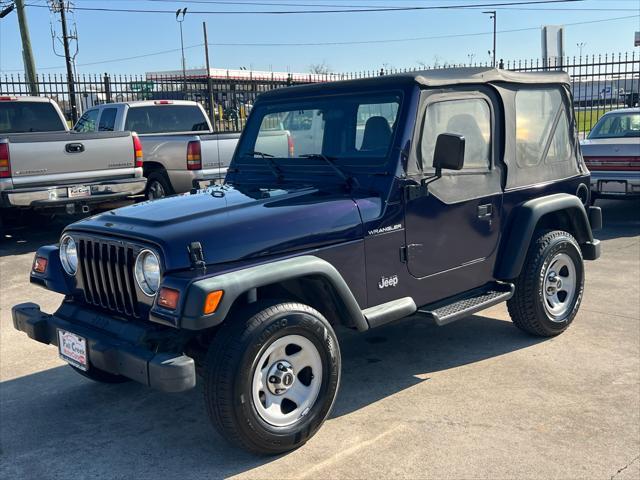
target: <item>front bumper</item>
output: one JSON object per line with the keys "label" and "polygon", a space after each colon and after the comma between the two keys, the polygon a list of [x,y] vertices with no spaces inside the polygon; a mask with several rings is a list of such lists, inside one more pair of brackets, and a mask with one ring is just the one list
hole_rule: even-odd
{"label": "front bumper", "polygon": [[32,339],[45,344],[58,345],[57,329],[62,329],[86,338],[89,368],[93,367],[117,375],[121,375],[148,386],[166,392],[180,392],[194,387],[196,380],[195,363],[193,359],[183,354],[154,352],[135,340],[144,337],[145,328],[72,305],[65,304],[53,315],[42,312],[39,306],[33,303],[22,303],[11,308],[14,328],[25,333]]}
{"label": "front bumper", "polygon": [[68,189],[74,185],[21,188],[2,191],[3,204],[8,207],[30,207],[35,208],[58,207],[70,204],[92,204],[117,200],[138,194],[144,191],[146,184],[146,178],[140,177],[96,183],[79,183],[78,185],[90,186],[91,196],[72,198],[68,197]]}
{"label": "front bumper", "polygon": [[591,190],[596,196],[603,197],[612,197],[640,196],[640,172],[632,171],[592,171],[590,183]]}

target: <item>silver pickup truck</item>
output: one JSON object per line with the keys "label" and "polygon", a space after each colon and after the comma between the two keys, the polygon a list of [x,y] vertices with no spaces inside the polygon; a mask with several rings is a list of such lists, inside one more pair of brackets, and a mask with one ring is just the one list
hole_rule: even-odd
{"label": "silver pickup truck", "polygon": [[[74,127],[75,132],[122,131],[127,130],[136,132],[141,140],[145,154],[144,161],[144,174],[148,181],[146,191],[147,198],[155,199],[176,193],[183,193],[195,188],[202,188],[214,182],[223,180],[241,133],[214,133],[210,122],[202,106],[196,102],[176,100],[148,100],[105,104],[86,110]],[[288,131],[277,129],[263,137],[274,144],[273,148],[290,149],[291,138]]]}
{"label": "silver pickup truck", "polygon": [[67,124],[57,104],[50,99],[39,97],[0,97],[0,206],[0,214],[4,217],[20,208],[62,208],[68,213],[87,212],[96,204],[116,201],[144,191],[146,182],[142,174],[142,151],[139,139],[131,132],[100,132],[81,134],[69,132]]}

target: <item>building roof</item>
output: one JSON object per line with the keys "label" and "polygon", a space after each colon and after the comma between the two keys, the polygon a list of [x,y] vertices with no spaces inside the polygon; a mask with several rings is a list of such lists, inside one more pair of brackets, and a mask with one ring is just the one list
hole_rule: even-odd
{"label": "building roof", "polygon": [[431,87],[440,87],[450,85],[488,83],[546,84],[570,84],[570,77],[566,72],[556,71],[535,72],[531,73],[516,72],[494,68],[478,67],[466,67],[462,68],[447,68],[408,72],[404,73],[325,83],[295,86],[285,89],[279,89],[266,92],[261,95],[266,97],[277,96],[293,92],[300,93],[310,93],[320,91],[328,86],[335,87],[367,87],[415,84]]}

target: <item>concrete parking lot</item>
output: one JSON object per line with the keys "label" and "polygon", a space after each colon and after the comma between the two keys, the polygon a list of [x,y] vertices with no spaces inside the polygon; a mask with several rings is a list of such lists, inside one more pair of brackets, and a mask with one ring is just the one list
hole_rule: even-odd
{"label": "concrete parking lot", "polygon": [[162,394],[133,383],[111,386],[92,383],[66,367],[53,347],[37,344],[12,328],[10,306],[23,301],[37,301],[46,312],[56,309],[61,296],[29,285],[28,274],[34,250],[42,244],[56,242],[63,223],[51,222],[18,228],[0,245],[0,426],[2,478],[275,478],[537,478],[640,479],[640,202],[601,201],[606,228],[597,235],[604,241],[601,261],[587,263],[586,291],[582,307],[571,329],[557,338],[544,340],[526,336],[513,327],[503,305],[442,328],[418,319],[410,319],[363,334],[340,331],[343,365],[342,383],[335,410],[320,432],[307,445],[288,455],[268,458],[252,456],[227,445],[208,424],[200,388],[181,394]]}

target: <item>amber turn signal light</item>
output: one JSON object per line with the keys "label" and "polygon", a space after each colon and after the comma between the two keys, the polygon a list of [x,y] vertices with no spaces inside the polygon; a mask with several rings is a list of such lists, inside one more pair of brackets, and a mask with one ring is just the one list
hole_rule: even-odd
{"label": "amber turn signal light", "polygon": [[204,308],[204,314],[211,314],[215,312],[223,296],[223,290],[219,290],[215,291],[209,293],[206,298]]}
{"label": "amber turn signal light", "polygon": [[168,309],[175,310],[177,307],[179,299],[179,291],[171,288],[162,287],[159,292],[157,304],[162,307]]}
{"label": "amber turn signal light", "polygon": [[48,261],[46,258],[40,257],[35,257],[35,259],[33,265],[33,271],[39,273],[44,273],[46,270],[47,265]]}

